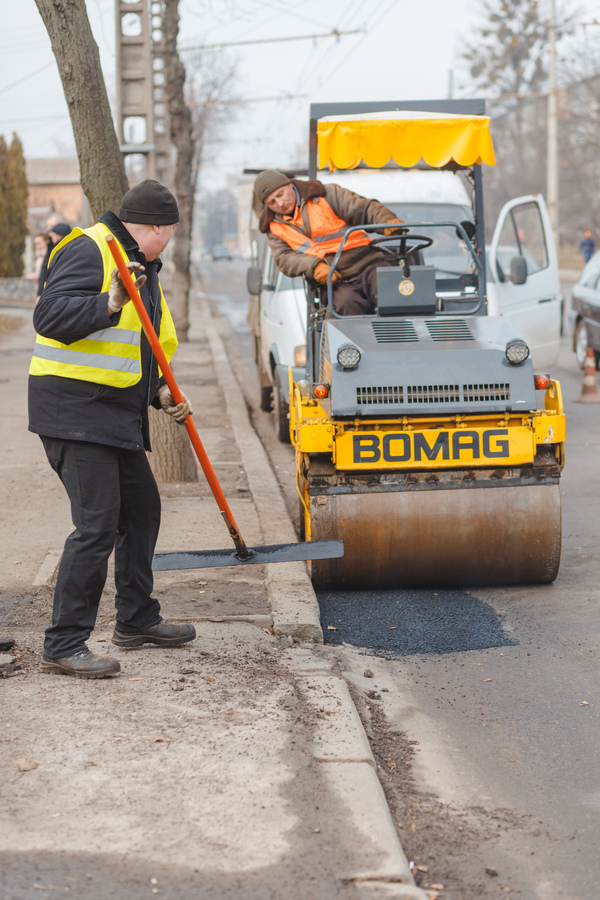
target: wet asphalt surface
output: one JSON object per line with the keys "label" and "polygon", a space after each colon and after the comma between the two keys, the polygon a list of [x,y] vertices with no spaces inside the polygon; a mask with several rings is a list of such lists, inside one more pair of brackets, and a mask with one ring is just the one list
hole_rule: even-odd
{"label": "wet asphalt surface", "polygon": [[457,591],[412,591],[387,590],[383,591],[337,592],[317,592],[326,644],[350,644],[372,653],[390,658],[408,654],[443,654],[508,646],[516,643],[503,629],[501,619],[492,607],[469,592]]}
{"label": "wet asphalt surface", "polygon": [[[516,896],[534,900],[586,900],[600,895],[600,569],[597,547],[600,543],[600,405],[577,405],[582,376],[575,363],[568,338],[564,338],[561,356],[553,373],[561,382],[567,420],[566,465],[561,482],[563,513],[563,546],[560,572],[554,585],[501,588],[319,592],[324,639],[340,652],[349,669],[362,676],[364,668],[384,665],[388,694],[398,702],[387,710],[391,725],[401,728],[419,747],[417,775],[421,784],[451,807],[478,810],[477,814],[503,823],[487,848],[500,877],[491,881],[482,870],[481,892],[469,892],[460,898],[506,896],[506,885],[512,885]],[[293,483],[294,462],[290,449],[271,439],[271,424],[262,422],[262,436],[292,512],[297,506]],[[226,316],[241,323],[240,306],[245,310],[244,263],[230,268],[229,288],[220,287]],[[243,326],[238,333],[248,358],[248,342]]]}

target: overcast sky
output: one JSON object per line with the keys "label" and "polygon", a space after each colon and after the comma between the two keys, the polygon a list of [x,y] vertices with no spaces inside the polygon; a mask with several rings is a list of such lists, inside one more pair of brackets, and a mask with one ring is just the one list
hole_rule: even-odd
{"label": "overcast sky", "polygon": [[[279,97],[283,99],[228,106],[232,120],[224,142],[212,146],[213,161],[206,168],[204,183],[220,187],[245,167],[285,166],[293,160],[297,146],[307,141],[309,102],[394,99],[420,99],[448,97],[450,70],[454,72],[455,91],[459,92],[466,75],[460,59],[463,42],[472,37],[479,21],[480,0],[302,0],[181,0],[180,45],[211,44],[327,33],[335,29],[360,33],[327,38],[226,48],[215,52],[215,61],[223,54],[236,65],[237,78],[231,92],[235,99]],[[3,0],[3,20],[0,32],[0,131],[8,140],[16,130],[29,157],[76,154],[67,109],[48,37],[33,0]],[[87,0],[88,14],[100,52],[110,100],[115,97],[115,0]],[[600,16],[600,0],[583,0],[581,22]],[[600,41],[600,27],[586,30]]]}

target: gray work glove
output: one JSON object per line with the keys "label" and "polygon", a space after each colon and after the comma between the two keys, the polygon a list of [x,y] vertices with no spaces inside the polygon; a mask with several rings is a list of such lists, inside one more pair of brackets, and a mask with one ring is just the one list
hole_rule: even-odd
{"label": "gray work glove", "polygon": [[[129,302],[130,298],[120,276],[117,267],[111,272],[111,281],[108,293],[108,304],[109,314],[118,313]],[[138,262],[129,262],[126,264],[130,273],[145,271],[144,267]],[[138,291],[147,279],[145,275],[139,275],[134,283]]]}
{"label": "gray work glove", "polygon": [[171,394],[169,387],[165,384],[159,388],[156,395],[160,403],[162,408],[167,414],[171,415],[178,424],[184,424],[188,415],[193,415],[193,411],[192,404],[182,391],[182,395],[184,402],[176,405]]}

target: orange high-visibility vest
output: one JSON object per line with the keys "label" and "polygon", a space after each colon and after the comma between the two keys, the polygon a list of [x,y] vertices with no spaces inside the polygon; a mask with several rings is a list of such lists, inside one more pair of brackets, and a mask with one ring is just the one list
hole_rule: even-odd
{"label": "orange high-visibility vest", "polygon": [[[321,196],[307,201],[305,206],[310,224],[311,238],[304,229],[300,205],[297,205],[293,217],[287,222],[273,221],[269,224],[271,233],[282,239],[295,251],[302,252],[322,259],[327,255],[337,252],[348,224],[335,214],[328,202]],[[353,231],[344,244],[344,250],[370,245],[371,241],[365,231]]]}

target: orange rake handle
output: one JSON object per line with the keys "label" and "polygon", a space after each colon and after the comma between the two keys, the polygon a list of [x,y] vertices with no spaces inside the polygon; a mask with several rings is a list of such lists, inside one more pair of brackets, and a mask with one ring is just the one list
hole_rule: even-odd
{"label": "orange rake handle", "polygon": [[[185,402],[146,310],[122,255],[113,236],[107,234],[106,239],[123,283],[140,319],[144,331],[176,405]],[[208,483],[236,547],[237,555],[240,559],[247,559],[252,555],[252,551],[248,549],[241,535],[193,421],[189,415],[185,421],[185,427]]]}

